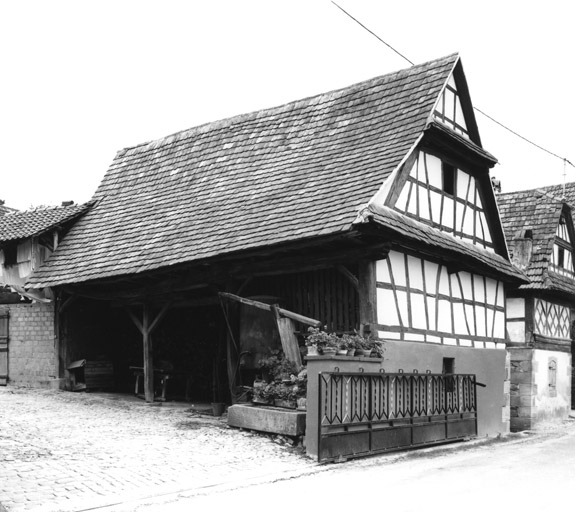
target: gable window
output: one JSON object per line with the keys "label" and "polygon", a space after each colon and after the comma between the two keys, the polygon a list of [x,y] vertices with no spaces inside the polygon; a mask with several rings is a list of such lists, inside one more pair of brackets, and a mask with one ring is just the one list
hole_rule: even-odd
{"label": "gable window", "polygon": [[552,270],[562,275],[570,277],[575,277],[573,251],[571,240],[568,228],[566,216],[562,214],[559,221],[555,235],[551,264]]}
{"label": "gable window", "polygon": [[442,187],[444,192],[450,195],[455,195],[455,167],[442,161]]}
{"label": "gable window", "polygon": [[472,172],[458,167],[456,163],[444,160],[441,156],[422,150],[417,153],[415,160],[409,169],[403,169],[402,173],[409,173],[404,181],[398,180],[397,184],[402,187],[400,192],[394,192],[395,199],[390,198],[388,204],[398,211],[440,230],[490,251],[495,250],[487,219],[487,212],[483,206],[481,198],[481,185]]}

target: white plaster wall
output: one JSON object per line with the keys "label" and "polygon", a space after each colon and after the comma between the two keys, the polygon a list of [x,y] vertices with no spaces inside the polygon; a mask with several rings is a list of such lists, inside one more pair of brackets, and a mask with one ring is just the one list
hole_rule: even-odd
{"label": "white plaster wall", "polygon": [[[536,421],[540,422],[566,419],[571,409],[571,355],[568,353],[544,350],[534,350],[533,359],[534,384],[536,385],[534,398],[536,410],[535,416]],[[555,358],[557,362],[557,372],[556,383],[557,397],[552,397],[549,393],[548,366],[549,358]]]}

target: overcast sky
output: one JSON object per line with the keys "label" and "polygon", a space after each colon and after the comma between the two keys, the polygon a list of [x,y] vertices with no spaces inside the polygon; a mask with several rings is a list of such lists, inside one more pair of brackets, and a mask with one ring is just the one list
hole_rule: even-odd
{"label": "overcast sky", "polygon": [[[410,65],[339,10],[329,0],[159,1],[0,0],[0,61],[2,69],[0,84],[0,199],[19,210],[38,205],[56,205],[67,199],[82,203],[90,198],[118,150],[210,121],[273,106],[342,87]],[[572,128],[575,117],[573,49],[575,41],[571,4],[566,1],[437,1],[337,0],[338,4],[416,64],[459,51],[474,105],[535,143],[575,163],[575,141]],[[502,181],[504,192],[563,182],[564,162],[526,143],[478,113],[477,118],[484,147],[500,160],[492,173]],[[575,181],[575,168],[567,166],[567,181]]]}

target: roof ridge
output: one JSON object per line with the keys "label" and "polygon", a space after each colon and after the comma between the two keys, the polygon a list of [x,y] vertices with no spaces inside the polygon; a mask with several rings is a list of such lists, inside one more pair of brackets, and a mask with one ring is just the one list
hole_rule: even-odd
{"label": "roof ridge", "polygon": [[269,113],[280,113],[286,111],[288,107],[295,107],[299,105],[305,105],[316,99],[329,97],[348,90],[358,90],[362,88],[368,88],[371,84],[376,83],[385,78],[400,77],[402,73],[415,72],[414,70],[428,67],[432,64],[437,64],[447,62],[452,59],[455,63],[459,57],[459,52],[454,52],[448,55],[422,63],[371,78],[342,87],[328,91],[289,101],[285,103],[248,112],[239,114],[213,121],[209,121],[192,127],[177,131],[157,139],[150,140],[120,149],[117,153],[116,157],[125,155],[133,150],[154,145],[158,147],[165,143],[172,143],[178,136],[185,135],[190,135],[194,133],[202,133],[214,129],[229,127],[251,119],[256,119],[260,114]]}

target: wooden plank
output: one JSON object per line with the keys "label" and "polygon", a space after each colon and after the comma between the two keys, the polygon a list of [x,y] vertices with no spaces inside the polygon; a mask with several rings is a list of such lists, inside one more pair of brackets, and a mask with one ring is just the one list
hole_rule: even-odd
{"label": "wooden plank", "polygon": [[[407,159],[398,171],[384,204],[385,206],[394,207],[410,174],[411,169],[418,158],[419,151],[415,150],[407,157]],[[408,201],[405,205],[407,210]]]}
{"label": "wooden plank", "polygon": [[283,351],[286,359],[295,363],[299,368],[302,364],[300,350],[297,338],[295,334],[295,326],[292,319],[283,317],[279,313],[280,308],[276,305],[272,305],[271,308],[279,333]]}

